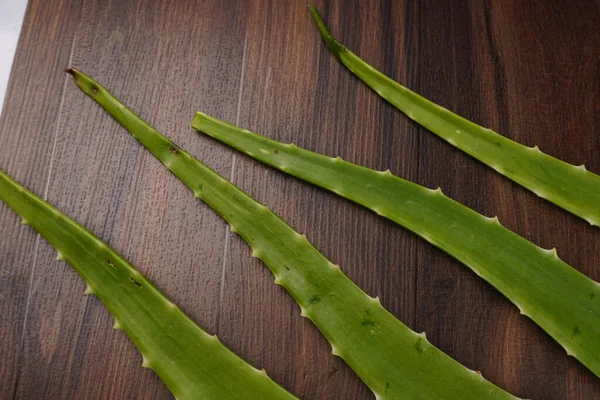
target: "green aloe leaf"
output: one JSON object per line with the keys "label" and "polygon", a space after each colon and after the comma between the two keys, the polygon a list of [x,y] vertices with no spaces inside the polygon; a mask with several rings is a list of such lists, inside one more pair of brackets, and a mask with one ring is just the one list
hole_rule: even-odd
{"label": "green aloe leaf", "polygon": [[410,90],[378,71],[340,43],[331,35],[314,5],[308,4],[319,30],[330,51],[353,73],[382,97],[413,120],[453,145],[539,196],[584,219],[592,225],[600,226],[600,176],[586,170],[584,165],[574,166],[541,152],[538,146],[527,147],[457,115]]}
{"label": "green aloe leaf", "polygon": [[142,354],[142,367],[153,369],[177,399],[296,399],[270,379],[265,372],[254,368],[221,344],[215,335],[210,335],[200,328],[122,257],[89,231],[48,203],[26,189],[0,170],[0,199],[22,217],[22,223],[30,226],[38,232],[58,251],[57,259],[70,263],[88,285],[85,294],[95,294],[115,318],[114,328],[123,330]]}
{"label": "green aloe leaf", "polygon": [[379,299],[370,297],[345,276],[337,265],[332,263],[310,244],[305,236],[297,233],[274,213],[210,169],[151,127],[95,81],[78,71],[71,70],[76,84],[118,121],[143,145],[201,199],[230,224],[231,231],[240,235],[252,248],[252,256],[261,259],[275,276],[275,283],[284,287],[299,305],[303,316],[311,320],[331,344],[333,354],[342,358],[373,391],[377,399],[514,399],[514,397],[484,379],[478,372],[467,369],[435,347],[427,340],[424,333],[418,334],[407,327],[381,306]]}
{"label": "green aloe leaf", "polygon": [[555,249],[545,250],[502,226],[496,217],[488,218],[445,196],[439,188],[432,190],[392,175],[390,171],[376,171],[344,161],[269,139],[202,113],[197,113],[192,123],[194,128],[266,164],[349,199],[410,230],[463,263],[501,292],[519,308],[520,312],[533,320],[563,346],[569,355],[574,356],[600,377],[600,285],[559,259]]}

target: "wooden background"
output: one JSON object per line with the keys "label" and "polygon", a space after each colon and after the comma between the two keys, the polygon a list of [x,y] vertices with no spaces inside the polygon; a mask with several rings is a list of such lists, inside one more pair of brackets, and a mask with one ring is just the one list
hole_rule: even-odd
{"label": "wooden background", "polygon": [[[72,64],[96,78],[154,126],[283,217],[370,294],[379,295],[384,306],[413,329],[426,332],[433,343],[460,362],[518,396],[537,399],[600,399],[600,381],[492,288],[459,263],[402,228],[336,196],[269,169],[190,129],[193,111],[201,110],[271,137],[378,169],[385,169],[429,187],[441,186],[446,194],[488,216],[497,215],[505,225],[545,248],[556,246],[562,258],[595,280],[600,280],[600,230],[542,200],[420,128],[363,85],[326,52],[303,1],[206,1],[30,0],[0,123],[0,168],[91,229],[132,262],[208,332],[217,333],[227,346],[304,399],[371,399],[372,394],[340,359],[331,356],[329,345],[262,265],[249,257],[249,247],[145,150],[70,81],[62,69]],[[599,1],[478,0],[324,1],[317,2],[334,35],[382,71],[444,106],[519,141],[600,173],[600,5]],[[66,263],[53,261],[55,252],[5,206],[0,207],[0,397],[8,399],[168,399],[171,395],[151,371],[140,368],[141,357],[122,332],[111,330],[112,319],[96,298],[82,295],[85,285]]]}

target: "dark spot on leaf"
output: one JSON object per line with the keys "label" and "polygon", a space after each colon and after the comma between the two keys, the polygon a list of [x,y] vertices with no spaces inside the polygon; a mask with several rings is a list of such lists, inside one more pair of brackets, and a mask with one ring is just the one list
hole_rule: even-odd
{"label": "dark spot on leaf", "polygon": [[106,260],[107,264],[114,269],[116,269],[115,265],[109,260]]}
{"label": "dark spot on leaf", "polygon": [[90,88],[91,92],[95,95],[98,94],[99,90],[99,88],[97,86],[93,85]]}
{"label": "dark spot on leaf", "polygon": [[594,299],[595,298],[595,294],[594,293],[590,293],[589,296],[590,299]]}
{"label": "dark spot on leaf", "polygon": [[131,277],[128,278],[128,279],[137,286],[141,288],[143,286]]}
{"label": "dark spot on leaf", "polygon": [[172,144],[171,143],[168,147],[169,150],[172,154],[177,155],[179,154],[179,150],[178,147]]}
{"label": "dark spot on leaf", "polygon": [[286,265],[284,265],[285,269],[288,271],[290,271],[290,268]]}
{"label": "dark spot on leaf", "polygon": [[371,310],[367,309],[365,309],[365,314],[367,315],[371,315]]}
{"label": "dark spot on leaf", "polygon": [[274,152],[275,155],[278,155],[279,153],[278,149],[277,151],[276,149]]}
{"label": "dark spot on leaf", "polygon": [[362,326],[367,326],[371,327],[375,326],[375,322],[373,320],[367,319],[363,319],[361,323]]}
{"label": "dark spot on leaf", "polygon": [[417,339],[417,340],[413,346],[413,347],[417,352],[419,354],[423,354],[422,344],[422,340],[421,338]]}
{"label": "dark spot on leaf", "polygon": [[575,337],[581,335],[581,331],[578,325],[575,325],[573,329],[573,331],[572,336]]}
{"label": "dark spot on leaf", "polygon": [[310,305],[320,302],[321,299],[320,298],[318,295],[313,295],[309,300],[309,304],[312,304]]}

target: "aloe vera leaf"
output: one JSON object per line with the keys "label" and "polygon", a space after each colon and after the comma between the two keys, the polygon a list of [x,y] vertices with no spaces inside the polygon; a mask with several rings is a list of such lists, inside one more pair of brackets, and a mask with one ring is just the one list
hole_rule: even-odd
{"label": "aloe vera leaf", "polygon": [[331,35],[314,5],[309,3],[310,9],[319,30],[329,50],[353,73],[382,97],[413,120],[448,142],[487,165],[499,173],[528,189],[537,195],[582,218],[592,225],[600,227],[600,176],[588,171],[584,165],[574,166],[544,153],[537,146],[529,147],[518,143],[449,111],[401,85],[377,70],[341,44]]}
{"label": "aloe vera leaf", "polygon": [[466,368],[432,345],[424,335],[412,331],[381,306],[379,299],[370,297],[345,276],[338,266],[333,264],[309,243],[305,236],[299,234],[271,211],[203,164],[151,127],[95,81],[77,70],[70,70],[76,84],[118,121],[142,144],[202,200],[230,224],[231,231],[239,234],[252,247],[252,256],[261,259],[275,276],[275,283],[284,287],[299,305],[303,316],[311,320],[331,344],[333,354],[342,358],[370,388],[378,399],[515,399],[511,395],[484,379],[480,373]]}
{"label": "aloe vera leaf", "polygon": [[22,223],[30,226],[42,235],[57,251],[57,260],[63,260],[71,264],[88,285],[85,294],[95,294],[115,318],[114,328],[123,330],[139,350],[143,359],[142,367],[153,369],[177,399],[254,399],[259,398],[296,399],[270,379],[264,370],[258,370],[233,353],[219,341],[216,335],[210,335],[200,328],[121,256],[89,231],[48,203],[26,189],[0,170],[0,199],[22,218]]}
{"label": "aloe vera leaf", "polygon": [[502,226],[496,217],[488,218],[445,196],[439,188],[432,190],[392,175],[389,170],[380,172],[300,148],[292,144],[284,144],[259,135],[199,112],[192,122],[194,128],[266,164],[349,199],[410,230],[465,264],[502,293],[519,308],[520,312],[533,320],[563,346],[569,355],[574,356],[600,377],[600,285],[559,259],[555,248],[546,251]]}

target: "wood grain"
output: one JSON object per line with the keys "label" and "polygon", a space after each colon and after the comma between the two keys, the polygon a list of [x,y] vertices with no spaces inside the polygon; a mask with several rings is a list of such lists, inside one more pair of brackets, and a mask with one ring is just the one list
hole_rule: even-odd
{"label": "wood grain", "polygon": [[[2,116],[0,120],[0,167],[17,179],[27,184],[33,191],[42,194],[48,190],[48,178],[56,127],[60,118],[60,107],[65,82],[61,69],[69,60],[73,46],[72,39],[79,16],[79,1],[64,0],[64,1],[30,3],[25,16],[20,41],[13,64],[12,76],[8,84]],[[18,217],[6,207],[0,206],[0,312],[2,316],[0,327],[0,392],[4,398],[12,398],[19,386],[29,378],[20,375],[20,367],[28,356],[22,352],[24,328],[28,319],[28,308],[31,297],[32,274],[39,268],[44,268],[38,257],[38,249],[41,242],[34,232],[18,228]]]}
{"label": "wood grain", "polygon": [[[131,261],[206,330],[217,333],[224,343],[303,399],[369,399],[373,395],[341,360],[330,355],[329,345],[272,278],[265,266],[249,256],[249,249],[209,208],[194,200],[187,190],[105,113],[67,81],[62,69],[70,63],[98,79],[154,126],[282,216],[344,270],[355,281],[413,329],[426,332],[431,341],[453,357],[518,396],[537,399],[600,399],[600,382],[497,292],[460,264],[403,229],[351,203],[267,168],[189,129],[194,110],[200,110],[275,138],[375,168],[385,169],[429,187],[441,186],[449,196],[487,215],[498,215],[502,223],[543,247],[557,247],[562,258],[595,280],[600,280],[600,230],[538,198],[419,127],[374,94],[333,59],[322,44],[303,1],[266,0],[170,1],[30,0],[0,123],[0,167],[98,234]],[[433,100],[525,144],[534,145],[560,158],[600,173],[600,4],[596,1],[385,1],[331,0],[318,3],[333,33],[377,68]],[[142,359],[122,333],[111,330],[112,320],[97,299],[82,296],[84,284],[66,264],[53,261],[53,250],[0,205],[0,355],[0,398],[92,399],[167,398],[172,397],[152,372],[138,367]]]}

